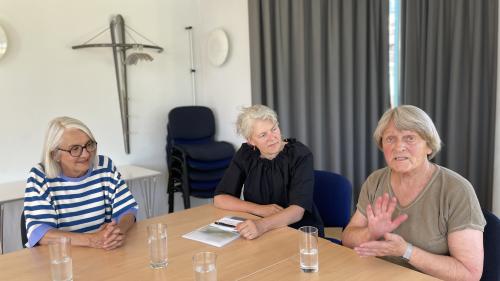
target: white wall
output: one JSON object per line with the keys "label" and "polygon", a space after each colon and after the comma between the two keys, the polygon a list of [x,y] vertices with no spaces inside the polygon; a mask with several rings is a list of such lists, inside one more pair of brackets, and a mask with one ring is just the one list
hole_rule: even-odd
{"label": "white wall", "polygon": [[[135,164],[165,172],[165,129],[167,114],[173,107],[192,104],[188,33],[184,27],[193,25],[196,60],[198,89],[197,105],[206,105],[213,109],[217,120],[218,138],[227,140],[239,146],[241,139],[234,133],[234,124],[239,106],[250,104],[250,80],[248,10],[246,0],[145,0],[141,1],[125,0],[26,0],[20,1],[0,0],[0,23],[8,34],[9,46],[7,53],[0,61],[0,183],[13,181],[24,180],[30,168],[40,160],[43,138],[48,121],[57,116],[67,115],[79,118],[91,128],[99,143],[99,151],[110,156],[118,165]],[[160,55],[151,51],[154,61],[149,63],[144,62],[128,67],[129,104],[131,153],[127,155],[124,150],[112,52],[111,48],[99,48],[72,50],[70,46],[81,44],[110,25],[109,20],[113,14],[120,14],[125,18],[125,23],[165,49]],[[222,67],[209,66],[206,54],[206,42],[208,34],[213,28],[223,28],[229,34],[231,47],[230,57]],[[20,248],[18,230],[22,201],[5,204],[5,251],[11,251]],[[98,43],[110,42],[110,34],[106,32],[91,42]],[[183,209],[179,194],[175,201],[176,210]],[[210,201],[193,199],[193,207]],[[156,194],[164,197],[165,206],[159,206],[166,211],[166,194]]]}
{"label": "white wall", "polygon": [[[201,46],[198,53],[201,73],[198,85],[201,90],[198,98],[201,103],[213,108],[220,125],[218,129],[218,138],[234,142],[238,148],[243,140],[235,134],[235,125],[236,117],[241,106],[247,106],[251,104],[250,57],[248,11],[247,0],[238,1],[230,0],[197,0],[200,8],[200,25],[196,32],[201,41],[196,43]],[[228,59],[221,67],[214,66],[209,62],[207,54],[207,40],[209,33],[218,28],[223,29],[228,35],[230,49]]]}
{"label": "white wall", "polygon": [[[0,183],[24,179],[31,166],[39,161],[46,124],[55,116],[68,115],[81,119],[92,129],[99,143],[99,151],[110,156],[119,164],[136,164],[164,171],[166,166],[164,149],[166,115],[172,107],[192,104],[188,37],[184,27],[190,25],[194,26],[198,73],[198,104],[208,106],[214,109],[218,123],[219,136],[236,144],[240,141],[234,132],[233,125],[237,107],[250,103],[250,76],[248,34],[248,14],[246,1],[216,0],[207,1],[193,0],[147,0],[138,2],[130,0],[95,0],[77,1],[49,0],[42,1],[32,0],[18,1],[0,0],[0,23],[6,31],[10,40],[8,52],[0,61],[0,179]],[[108,26],[111,14],[123,14],[126,23],[165,49],[161,54],[151,53],[156,60],[149,63],[144,62],[128,67],[131,154],[127,155],[124,150],[112,52],[110,48],[99,48],[72,50],[70,46],[82,43]],[[207,64],[204,48],[208,31],[216,27],[222,27],[229,33],[232,48],[230,58],[224,66],[217,68]],[[109,42],[111,36],[107,32],[92,42]]]}

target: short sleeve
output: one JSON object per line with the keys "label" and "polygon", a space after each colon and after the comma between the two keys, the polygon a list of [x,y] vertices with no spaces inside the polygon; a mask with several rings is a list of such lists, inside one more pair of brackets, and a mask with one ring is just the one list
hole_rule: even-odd
{"label": "short sleeve", "polygon": [[113,194],[110,194],[111,203],[112,211],[112,218],[119,221],[123,215],[130,213],[134,214],[136,217],[138,206],[125,181],[121,176],[114,165],[112,165],[113,182],[114,184],[113,188],[114,190]]}
{"label": "short sleeve", "polygon": [[369,203],[370,204],[368,195],[369,177],[363,184],[361,190],[359,194],[357,205],[357,209],[360,213],[366,217],[366,207]]}
{"label": "short sleeve", "polygon": [[314,181],[313,160],[313,156],[311,152],[307,149],[307,153],[302,153],[298,155],[293,164],[292,172],[291,176],[289,196],[289,205],[297,205],[312,213],[313,209]]}
{"label": "short sleeve", "polygon": [[51,201],[50,195],[48,191],[45,175],[39,168],[35,167],[30,171],[26,186],[24,202],[24,211],[26,222],[26,226],[28,241],[28,247],[34,247],[49,229],[57,228],[57,215],[53,205],[50,203]]}
{"label": "short sleeve", "polygon": [[242,187],[245,180],[244,162],[247,154],[243,145],[237,152],[233,158],[229,166],[225,172],[223,177],[217,186],[214,195],[218,195],[225,194],[233,196],[239,198],[241,195]]}
{"label": "short sleeve", "polygon": [[463,178],[463,182],[449,182],[456,187],[448,191],[448,204],[449,208],[448,221],[447,223],[448,233],[461,230],[468,228],[483,231],[486,224],[485,218],[482,213],[481,208],[472,185]]}

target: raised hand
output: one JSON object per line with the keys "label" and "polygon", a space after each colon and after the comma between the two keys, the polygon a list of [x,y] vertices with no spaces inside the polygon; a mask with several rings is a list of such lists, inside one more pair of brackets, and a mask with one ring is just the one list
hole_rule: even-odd
{"label": "raised hand", "polygon": [[370,233],[372,240],[376,240],[386,234],[391,232],[397,228],[403,222],[409,217],[405,214],[400,215],[392,221],[392,215],[396,207],[397,203],[397,199],[394,197],[390,198],[388,194],[384,192],[384,196],[378,197],[372,207],[369,203],[367,206],[366,211],[368,223],[368,229]]}

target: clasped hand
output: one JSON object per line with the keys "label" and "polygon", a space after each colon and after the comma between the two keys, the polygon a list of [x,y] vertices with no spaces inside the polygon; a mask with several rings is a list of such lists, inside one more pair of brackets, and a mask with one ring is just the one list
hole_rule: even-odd
{"label": "clasped hand", "polygon": [[262,225],[261,226],[260,220],[251,220],[250,219],[238,224],[236,227],[236,229],[240,234],[243,238],[250,240],[257,238],[265,232]]}
{"label": "clasped hand", "polygon": [[360,244],[359,246],[354,248],[358,255],[363,256],[403,256],[406,249],[407,243],[400,235],[389,233],[384,234],[384,240],[380,241],[371,241]]}
{"label": "clasped hand", "polygon": [[123,245],[125,238],[125,234],[121,230],[117,223],[113,220],[112,222],[103,224],[96,232],[91,234],[92,235],[90,243],[91,243],[91,247],[97,248],[101,248],[107,250],[115,249]]}
{"label": "clasped hand", "polygon": [[[370,204],[366,207],[366,211],[368,223],[368,230],[370,234],[370,241],[363,243],[353,249],[361,256],[399,256],[403,255],[406,248],[407,243],[400,235],[390,233],[393,231],[409,217],[405,213],[392,220],[392,216],[397,204],[397,199],[394,197],[390,198],[386,192],[384,195],[376,199],[373,208]],[[385,241],[376,241],[383,237]]]}

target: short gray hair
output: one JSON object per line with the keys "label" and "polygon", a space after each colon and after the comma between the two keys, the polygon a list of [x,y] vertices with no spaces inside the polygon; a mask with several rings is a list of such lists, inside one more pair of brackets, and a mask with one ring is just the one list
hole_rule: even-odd
{"label": "short gray hair", "polygon": [[425,111],[415,106],[409,105],[403,105],[387,110],[380,119],[372,137],[381,151],[382,149],[382,137],[385,130],[390,122],[393,121],[395,126],[398,130],[407,130],[416,132],[425,140],[432,152],[428,157],[429,160],[433,158],[441,149],[441,140],[436,128],[432,120]]}
{"label": "short gray hair", "polygon": [[253,105],[249,107],[243,107],[237,119],[236,125],[237,129],[237,133],[246,139],[249,139],[252,134],[253,128],[253,124],[255,120],[269,120],[274,123],[278,123],[277,115],[275,111],[268,107],[263,105],[257,104],[258,105]]}
{"label": "short gray hair", "polygon": [[[55,156],[60,153],[57,149],[61,142],[62,136],[66,129],[78,129],[82,131],[89,136],[90,139],[95,142],[96,141],[93,135],[88,127],[84,123],[77,119],[65,116],[61,116],[63,117],[58,117],[49,122],[49,125],[46,133],[44,145],[42,153],[42,158],[41,162],[45,171],[45,173],[49,178],[53,178],[58,177],[61,173],[61,168],[59,163],[55,160]],[[94,156],[95,158],[90,161],[95,163],[97,159],[97,149]]]}

